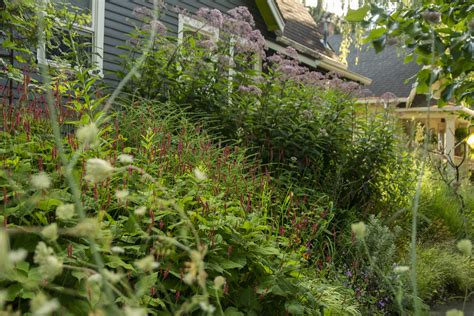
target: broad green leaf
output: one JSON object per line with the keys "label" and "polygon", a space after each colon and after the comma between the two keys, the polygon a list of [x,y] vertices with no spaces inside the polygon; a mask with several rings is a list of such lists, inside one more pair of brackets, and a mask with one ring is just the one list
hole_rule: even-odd
{"label": "broad green leaf", "polygon": [[369,13],[370,7],[367,5],[355,10],[349,9],[347,14],[345,18],[346,18],[346,21],[351,22],[360,22],[364,20],[367,15],[368,11]]}
{"label": "broad green leaf", "polygon": [[232,260],[224,258],[225,257],[217,257],[216,259],[216,263],[222,268],[226,270],[235,269],[240,269],[244,267],[247,263],[247,260],[245,256],[241,256],[233,258],[232,259]]}
{"label": "broad green leaf", "polygon": [[364,40],[364,43],[368,43],[373,41],[379,38],[387,32],[387,29],[383,27],[379,28],[377,28],[372,30],[369,34]]}
{"label": "broad green leaf", "polygon": [[411,62],[415,59],[414,58],[413,54],[411,54],[407,55],[404,59],[404,63],[406,64]]}
{"label": "broad green leaf", "polygon": [[120,258],[116,256],[105,256],[105,261],[106,261],[105,265],[111,268],[115,269],[119,267],[126,268],[124,269],[130,270],[134,270],[134,269],[132,265],[125,262]]}
{"label": "broad green leaf", "polygon": [[233,307],[229,307],[225,310],[224,315],[227,316],[244,316],[244,313],[240,312],[237,308]]}
{"label": "broad green leaf", "polygon": [[296,302],[291,302],[290,304],[286,305],[286,308],[291,315],[303,315],[305,312],[305,308],[300,303]]}
{"label": "broad green leaf", "polygon": [[42,200],[38,203],[38,208],[44,211],[47,211],[58,206],[62,204],[62,201],[53,198],[50,198]]}
{"label": "broad green leaf", "polygon": [[158,274],[157,272],[141,277],[137,283],[135,287],[135,291],[137,296],[140,297],[148,293],[152,286],[153,287],[157,282]]}

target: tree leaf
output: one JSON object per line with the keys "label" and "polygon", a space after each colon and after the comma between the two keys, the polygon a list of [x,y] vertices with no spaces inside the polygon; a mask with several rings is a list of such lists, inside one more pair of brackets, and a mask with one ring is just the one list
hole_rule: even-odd
{"label": "tree leaf", "polygon": [[351,22],[360,22],[364,20],[367,15],[368,11],[369,13],[370,7],[367,5],[355,10],[349,9],[347,14],[346,17],[346,21]]}
{"label": "tree leaf", "polygon": [[377,28],[372,30],[369,34],[364,40],[364,43],[368,43],[373,41],[379,38],[387,32],[387,29],[383,27],[379,28]]}

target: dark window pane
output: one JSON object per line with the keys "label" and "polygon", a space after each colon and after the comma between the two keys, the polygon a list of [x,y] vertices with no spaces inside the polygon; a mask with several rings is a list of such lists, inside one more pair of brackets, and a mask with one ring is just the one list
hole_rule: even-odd
{"label": "dark window pane", "polygon": [[[70,38],[71,32],[68,30],[61,30],[54,33],[46,49],[46,58],[49,60],[58,60],[65,61],[73,65],[77,65],[77,60],[83,66],[88,67],[92,66],[92,34],[73,30],[73,36],[74,46]],[[74,48],[77,54],[77,59],[76,61],[76,54],[74,54]]]}

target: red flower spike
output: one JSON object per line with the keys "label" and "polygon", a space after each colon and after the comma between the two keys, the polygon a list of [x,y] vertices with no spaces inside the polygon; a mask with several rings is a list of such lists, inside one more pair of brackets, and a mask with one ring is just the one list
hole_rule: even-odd
{"label": "red flower spike", "polygon": [[67,249],[67,255],[70,259],[72,257],[73,251],[73,246],[72,244],[68,244]]}

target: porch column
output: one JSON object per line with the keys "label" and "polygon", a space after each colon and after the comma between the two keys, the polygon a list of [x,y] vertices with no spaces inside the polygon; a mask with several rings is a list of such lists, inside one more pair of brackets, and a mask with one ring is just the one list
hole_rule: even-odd
{"label": "porch column", "polygon": [[455,140],[455,128],[456,116],[450,116],[446,117],[446,121],[445,142],[445,154],[448,155],[454,162]]}

